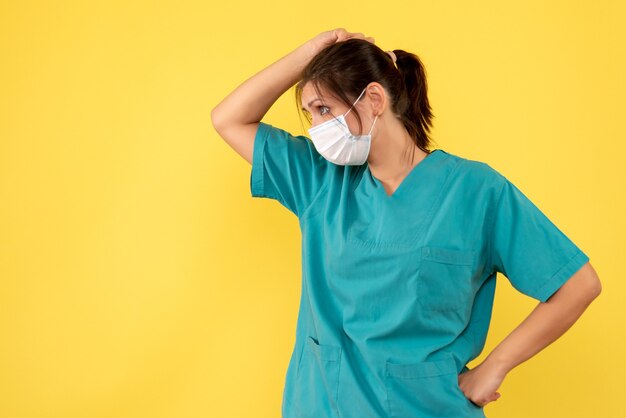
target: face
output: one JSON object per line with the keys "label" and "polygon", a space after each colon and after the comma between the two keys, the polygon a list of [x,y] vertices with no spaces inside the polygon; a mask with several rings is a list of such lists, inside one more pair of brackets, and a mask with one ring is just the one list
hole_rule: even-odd
{"label": "face", "polygon": [[[336,100],[321,87],[320,90],[322,97],[318,96],[311,83],[306,83],[302,90],[301,103],[302,107],[305,112],[310,114],[313,127],[346,113],[351,108],[343,103]],[[345,115],[346,122],[351,132],[358,130],[358,122],[355,117],[354,114],[358,107],[366,98],[364,94],[346,117]]]}

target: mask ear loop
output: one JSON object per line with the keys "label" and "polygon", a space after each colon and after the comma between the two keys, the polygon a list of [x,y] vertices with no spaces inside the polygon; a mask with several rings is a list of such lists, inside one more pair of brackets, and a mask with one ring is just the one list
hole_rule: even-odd
{"label": "mask ear loop", "polygon": [[[357,98],[350,108],[343,116],[345,122],[345,117],[353,108],[358,101],[363,95],[365,92],[367,88],[367,86],[366,86],[361,93]],[[347,123],[347,121],[346,120],[344,127],[348,130],[348,134],[349,133],[352,135],[348,128]],[[374,124],[375,122],[377,120],[374,120]],[[372,129],[373,127],[375,125],[372,125]],[[371,130],[370,128],[370,132],[371,134]]]}
{"label": "mask ear loop", "polygon": [[344,117],[350,112],[355,105],[365,92],[367,87],[361,92],[361,93],[352,105],[350,109],[345,113]]}
{"label": "mask ear loop", "polygon": [[[375,115],[375,117],[372,125],[368,134],[366,135],[369,136],[370,136],[375,124],[378,117],[378,115]],[[357,135],[357,137],[359,137],[362,135]]]}
{"label": "mask ear loop", "polygon": [[368,136],[372,134],[371,133],[378,117],[378,115],[376,115],[374,121],[370,130],[368,134]]}

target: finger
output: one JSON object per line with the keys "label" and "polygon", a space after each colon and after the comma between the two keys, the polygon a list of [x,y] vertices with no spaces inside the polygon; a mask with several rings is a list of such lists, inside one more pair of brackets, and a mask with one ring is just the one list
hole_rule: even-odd
{"label": "finger", "polygon": [[492,395],[487,399],[487,403],[495,401],[497,401],[500,396],[501,395],[497,393]]}
{"label": "finger", "polygon": [[353,37],[352,33],[345,31],[343,31],[338,39],[339,43],[340,41],[344,41],[352,38]]}
{"label": "finger", "polygon": [[333,31],[334,33],[334,35],[337,40],[337,41],[341,41],[346,36],[347,32],[344,28],[337,28]]}

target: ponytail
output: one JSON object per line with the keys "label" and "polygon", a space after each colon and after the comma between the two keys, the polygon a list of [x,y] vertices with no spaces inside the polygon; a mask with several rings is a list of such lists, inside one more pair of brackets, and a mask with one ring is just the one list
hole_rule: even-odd
{"label": "ponytail", "polygon": [[397,108],[404,125],[408,132],[416,141],[416,145],[421,149],[426,152],[430,142],[429,134],[432,126],[433,113],[427,97],[427,83],[425,69],[419,58],[414,54],[401,50],[392,50],[396,57],[396,65],[400,73],[404,83],[406,96],[402,93],[398,99]]}

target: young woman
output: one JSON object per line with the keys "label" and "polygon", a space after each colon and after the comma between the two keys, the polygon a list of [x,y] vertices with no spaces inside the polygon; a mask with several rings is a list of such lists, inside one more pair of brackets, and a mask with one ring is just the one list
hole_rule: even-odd
{"label": "young woman", "polygon": [[[507,373],[564,334],[602,289],[588,256],[562,233],[513,183],[485,163],[466,159],[439,149],[430,150],[429,130],[432,117],[424,68],[416,55],[400,50],[385,52],[375,45],[373,39],[341,28],[322,33],[242,83],[212,111],[213,126],[235,151],[251,163],[251,196],[276,199],[299,218],[302,234],[302,290],[295,345],[287,371],[282,408],[283,417],[408,417],[435,418],[484,417],[484,406],[501,396],[497,391]],[[471,371],[466,365],[482,352],[490,322],[497,272],[504,274],[516,289],[540,302],[530,315]],[[274,102],[296,82],[297,103],[311,118],[310,140],[260,121]]]}

